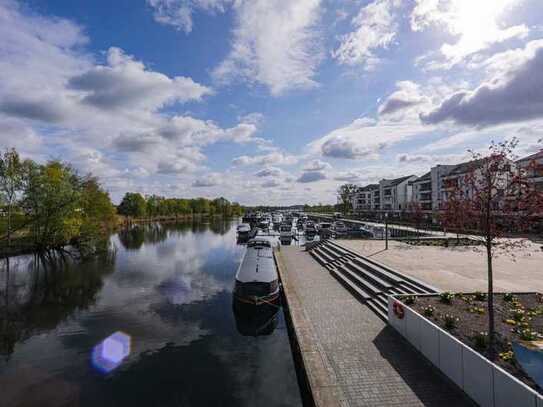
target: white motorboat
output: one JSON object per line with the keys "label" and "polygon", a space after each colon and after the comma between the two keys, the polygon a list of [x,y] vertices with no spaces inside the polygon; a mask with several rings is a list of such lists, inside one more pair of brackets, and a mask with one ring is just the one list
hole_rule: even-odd
{"label": "white motorboat", "polygon": [[238,236],[243,237],[249,235],[249,234],[251,230],[251,226],[247,223],[242,223],[237,226],[237,232]]}
{"label": "white motorboat", "polygon": [[292,225],[287,223],[283,223],[285,224],[280,225],[279,230],[280,239],[290,239],[293,237],[294,233],[292,227]]}
{"label": "white motorboat", "polygon": [[247,304],[258,305],[274,303],[279,301],[280,290],[277,271],[273,255],[273,249],[272,242],[268,239],[261,237],[255,237],[248,242],[246,252],[236,274],[234,292],[234,298],[238,301]]}
{"label": "white motorboat", "polygon": [[334,222],[333,228],[336,233],[344,234],[347,233],[347,227],[345,223],[340,221],[335,221],[337,222]]}

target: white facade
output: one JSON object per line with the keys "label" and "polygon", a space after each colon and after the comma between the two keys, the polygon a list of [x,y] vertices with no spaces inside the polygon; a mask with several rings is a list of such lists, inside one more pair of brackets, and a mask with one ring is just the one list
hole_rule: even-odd
{"label": "white facade", "polygon": [[380,210],[383,211],[400,212],[407,211],[409,203],[412,201],[412,186],[409,182],[416,180],[416,176],[412,175],[409,176],[391,180],[384,179],[379,182],[380,190]]}

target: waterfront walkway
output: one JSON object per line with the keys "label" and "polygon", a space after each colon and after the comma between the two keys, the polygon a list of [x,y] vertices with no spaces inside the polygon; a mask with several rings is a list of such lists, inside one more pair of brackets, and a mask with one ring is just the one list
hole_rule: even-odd
{"label": "waterfront walkway", "polygon": [[367,307],[356,299],[307,253],[302,248],[285,246],[276,254],[292,321],[316,406],[406,406],[473,406],[460,390],[448,381],[398,334],[381,320]]}

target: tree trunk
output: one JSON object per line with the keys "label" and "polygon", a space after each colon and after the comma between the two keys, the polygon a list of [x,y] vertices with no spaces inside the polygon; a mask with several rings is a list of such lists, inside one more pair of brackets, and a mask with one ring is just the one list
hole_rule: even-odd
{"label": "tree trunk", "polygon": [[488,278],[488,291],[487,295],[488,311],[488,327],[489,349],[489,356],[490,360],[495,360],[495,335],[494,318],[493,287],[493,274],[492,251],[492,243],[490,239],[487,239],[486,246],[487,256]]}
{"label": "tree trunk", "polygon": [[12,211],[11,204],[12,203],[8,204],[7,223],[7,232],[8,248],[12,247],[11,246],[11,213]]}

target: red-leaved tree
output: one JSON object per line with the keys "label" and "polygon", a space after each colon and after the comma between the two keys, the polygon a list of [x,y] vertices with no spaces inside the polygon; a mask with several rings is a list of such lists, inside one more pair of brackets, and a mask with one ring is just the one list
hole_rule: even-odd
{"label": "red-leaved tree", "polygon": [[487,292],[489,355],[491,359],[495,358],[494,298],[493,277],[493,258],[498,252],[513,256],[517,248],[524,244],[524,240],[511,238],[511,234],[520,234],[528,231],[530,223],[534,218],[543,215],[543,198],[528,177],[526,171],[518,167],[515,161],[514,150],[519,142],[516,138],[499,143],[492,142],[487,154],[470,151],[472,160],[464,172],[448,179],[449,194],[447,200],[443,207],[442,220],[444,226],[458,232],[462,231],[470,237],[481,242],[486,254],[488,288]]}

